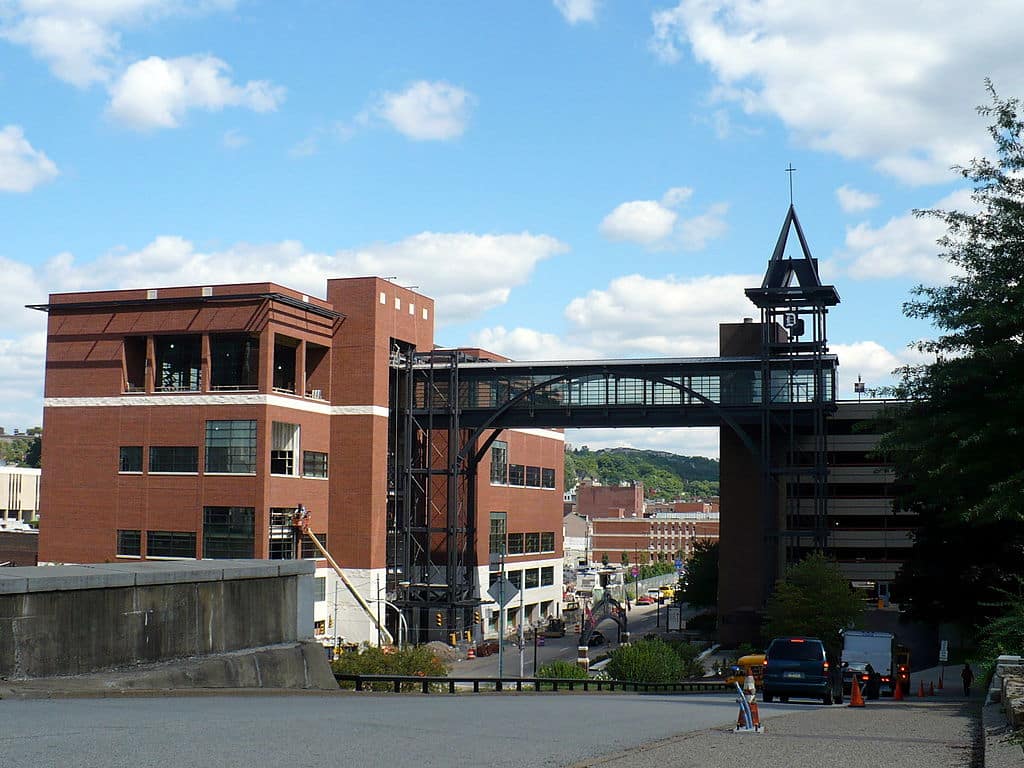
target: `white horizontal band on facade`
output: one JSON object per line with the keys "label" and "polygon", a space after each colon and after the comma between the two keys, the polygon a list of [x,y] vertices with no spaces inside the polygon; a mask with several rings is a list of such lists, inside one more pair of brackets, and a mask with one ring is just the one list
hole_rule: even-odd
{"label": "white horizontal band on facade", "polygon": [[564,433],[555,430],[528,428],[511,428],[509,431],[543,438],[552,439],[564,442],[565,438]]}
{"label": "white horizontal band on facade", "polygon": [[56,397],[44,398],[43,408],[90,407],[172,406],[272,406],[325,415],[368,415],[388,418],[389,408],[375,405],[333,406],[319,402],[277,395],[257,394],[222,394],[206,393],[191,395],[159,394],[100,397]]}

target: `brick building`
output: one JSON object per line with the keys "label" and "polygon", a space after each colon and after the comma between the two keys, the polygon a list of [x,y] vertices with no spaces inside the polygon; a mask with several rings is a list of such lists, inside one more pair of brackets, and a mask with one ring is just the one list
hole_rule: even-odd
{"label": "brick building", "polygon": [[[433,350],[433,300],[379,278],[329,279],[325,300],[270,283],[53,294],[42,309],[48,312],[43,452],[47,471],[43,479],[40,561],[65,563],[164,558],[282,558],[314,556],[313,543],[294,538],[289,517],[300,503],[309,510],[310,530],[321,539],[367,601],[394,599],[387,576],[392,349]],[[542,613],[561,591],[562,434],[547,430],[511,430],[502,439],[509,473],[504,480],[482,464],[477,482],[480,535],[473,548],[482,590],[487,588],[493,520],[502,519],[510,547],[521,538],[523,551],[508,558],[519,567],[533,613]],[[328,569],[317,571],[316,631],[326,638],[377,641],[371,622]],[[395,627],[395,614],[378,603],[382,618]],[[413,629],[427,622],[423,616],[412,616]]]}
{"label": "brick building", "polygon": [[610,564],[620,564],[624,553],[631,564],[680,557],[685,560],[689,558],[697,541],[717,542],[719,535],[719,516],[717,511],[710,512],[662,512],[656,516],[640,518],[617,518],[603,517],[592,520],[592,548],[594,561],[601,562],[606,555]]}
{"label": "brick building", "polygon": [[576,490],[576,514],[592,519],[602,517],[642,517],[644,508],[644,486],[640,481],[618,486],[602,485],[588,479],[580,483]]}

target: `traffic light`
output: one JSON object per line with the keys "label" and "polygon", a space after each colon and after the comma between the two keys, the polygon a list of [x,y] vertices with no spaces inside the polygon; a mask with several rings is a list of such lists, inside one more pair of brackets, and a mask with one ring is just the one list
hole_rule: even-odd
{"label": "traffic light", "polygon": [[468,630],[464,630],[464,638],[466,642],[470,642],[472,639],[472,631],[467,629]]}
{"label": "traffic light", "polygon": [[473,616],[473,623],[478,625],[481,621],[481,616],[479,611],[474,611]]}
{"label": "traffic light", "polygon": [[443,612],[435,612],[435,623],[438,628],[443,627]]}

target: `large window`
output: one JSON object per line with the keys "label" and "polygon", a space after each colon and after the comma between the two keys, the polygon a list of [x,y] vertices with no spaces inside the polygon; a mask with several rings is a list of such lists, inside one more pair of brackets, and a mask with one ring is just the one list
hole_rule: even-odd
{"label": "large window", "polygon": [[523,533],[508,533],[508,555],[518,555],[523,553]]}
{"label": "large window", "polygon": [[555,537],[554,532],[541,532],[540,537],[540,547],[542,552],[553,552],[555,549]]}
{"label": "large window", "polygon": [[525,534],[525,549],[526,553],[540,553],[540,533],[535,532]]}
{"label": "large window", "polygon": [[240,334],[210,335],[210,363],[211,389],[224,391],[241,390],[254,390],[258,388],[259,354],[259,342],[258,337]]}
{"label": "large window", "polygon": [[508,447],[506,442],[500,441],[496,441],[492,444],[491,451],[491,483],[500,484],[505,484],[507,481],[508,463]]}
{"label": "large window", "polygon": [[553,566],[549,566],[540,568],[540,586],[553,586],[554,582],[554,570]]}
{"label": "large window", "polygon": [[268,555],[269,559],[292,559],[294,555],[295,533],[291,525],[294,508],[270,508],[269,550]]}
{"label": "large window", "polygon": [[504,554],[506,545],[506,530],[507,513],[503,512],[490,512],[489,550],[490,554]]}
{"label": "large window", "polygon": [[542,476],[541,487],[548,489],[553,489],[556,487],[555,476],[555,470],[552,468],[542,468]]}
{"label": "large window", "polygon": [[117,555],[122,556],[129,556],[136,557],[141,555],[141,530],[117,530]]}
{"label": "large window", "polygon": [[526,466],[526,486],[531,487],[541,487],[541,472],[540,467],[530,466]]}
{"label": "large window", "polygon": [[194,446],[151,446],[149,450],[149,471],[155,473],[198,473],[198,448]]}
{"label": "large window", "polygon": [[314,577],[314,602],[320,602],[325,601],[326,597],[326,577]]}
{"label": "large window", "polygon": [[254,507],[204,507],[203,538],[203,557],[213,559],[250,558],[254,557]]}
{"label": "large window", "polygon": [[[315,545],[310,539],[308,535],[302,536],[300,547],[300,556],[304,559],[318,559],[323,557]],[[324,548],[328,550],[328,538],[326,533],[312,533]]]}
{"label": "large window", "polygon": [[119,472],[142,472],[142,446],[121,446],[119,457]]}
{"label": "large window", "polygon": [[539,576],[537,568],[525,569],[525,588],[535,588],[539,586]]}
{"label": "large window", "polygon": [[296,460],[298,454],[300,429],[298,425],[279,422],[273,422],[272,429],[271,465],[271,474],[297,476],[298,472],[298,466]]}
{"label": "large window", "polygon": [[156,391],[198,391],[200,387],[201,363],[201,338],[197,336],[163,337],[157,336],[154,341],[156,360]]}
{"label": "large window", "polygon": [[147,557],[190,558],[194,559],[196,555],[196,532],[147,531]]}
{"label": "large window", "polygon": [[509,477],[508,481],[509,485],[518,486],[523,486],[525,482],[525,473],[523,465],[511,464],[509,467]]}
{"label": "large window", "polygon": [[324,478],[328,478],[328,454],[324,452],[303,451],[303,475],[307,477]]}
{"label": "large window", "polygon": [[274,390],[287,393],[294,393],[296,381],[296,350],[299,344],[299,340],[275,334],[273,369],[273,385]]}
{"label": "large window", "polygon": [[205,464],[205,472],[210,473],[243,474],[254,474],[256,470],[256,420],[251,420],[206,421]]}
{"label": "large window", "polygon": [[522,571],[518,570],[513,571],[506,571],[506,579],[517,589],[522,589]]}

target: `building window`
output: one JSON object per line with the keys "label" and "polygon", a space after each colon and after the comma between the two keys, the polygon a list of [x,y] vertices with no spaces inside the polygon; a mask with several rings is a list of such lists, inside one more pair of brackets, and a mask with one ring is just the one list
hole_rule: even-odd
{"label": "building window", "polygon": [[528,487],[541,487],[541,472],[540,467],[530,466],[526,466],[526,480],[525,485]]}
{"label": "building window", "polygon": [[147,531],[147,557],[187,558],[193,560],[196,556],[196,532]]}
{"label": "building window", "polygon": [[502,441],[495,441],[491,447],[491,467],[490,469],[491,475],[490,482],[496,484],[507,484],[508,463],[508,450],[507,443]]}
{"label": "building window", "polygon": [[256,470],[256,420],[251,420],[206,421],[205,462],[205,472],[210,473],[241,474],[254,474]]}
{"label": "building window", "polygon": [[506,553],[506,531],[507,513],[503,512],[490,512],[489,550],[490,554],[494,554],[501,555]]}
{"label": "building window", "polygon": [[328,454],[324,452],[303,451],[303,475],[307,477],[324,478],[328,478]]}
{"label": "building window", "polygon": [[295,460],[299,447],[299,438],[300,430],[299,425],[277,422],[272,423],[271,474],[293,476],[297,475],[297,464]]}
{"label": "building window", "polygon": [[517,590],[522,588],[522,571],[518,570],[513,571],[506,571],[506,578]]}
{"label": "building window", "polygon": [[552,468],[541,468],[542,475],[541,486],[546,489],[553,489],[556,487],[555,478],[555,470]]}
{"label": "building window", "polygon": [[553,566],[549,566],[540,568],[540,586],[553,586],[554,582],[554,570]]}
{"label": "building window", "polygon": [[203,557],[212,559],[254,558],[254,507],[204,507],[203,538]]}
{"label": "building window", "polygon": [[523,486],[525,481],[524,465],[512,464],[509,467],[509,485],[518,486]]}
{"label": "building window", "polygon": [[178,391],[198,391],[200,387],[201,365],[201,338],[197,336],[183,336],[179,337],[155,337],[154,342],[156,361],[156,392]]}
{"label": "building window", "polygon": [[295,392],[296,372],[296,351],[299,344],[299,340],[275,334],[272,387],[275,391],[292,394]]}
{"label": "building window", "polygon": [[541,552],[554,552],[555,548],[555,537],[554,532],[542,532],[540,535],[540,546]]}
{"label": "building window", "polygon": [[525,553],[540,553],[540,534],[536,532],[525,534]]}
{"label": "building window", "polygon": [[[303,559],[317,559],[322,558],[322,555],[315,545],[310,539],[308,535],[304,535],[300,541],[300,557]],[[324,548],[328,549],[328,538],[326,533],[315,533],[311,532]]]}
{"label": "building window", "polygon": [[191,474],[198,473],[198,448],[194,446],[151,446],[149,450],[149,471],[155,473],[187,473]]}
{"label": "building window", "polygon": [[523,553],[523,533],[508,533],[508,555],[519,555]]}
{"label": "building window", "polygon": [[210,335],[210,378],[211,390],[223,391],[258,390],[259,352],[259,341],[257,337],[242,334]]}
{"label": "building window", "polygon": [[535,588],[539,586],[539,579],[538,568],[525,569],[525,589]]}
{"label": "building window", "polygon": [[269,559],[293,559],[294,553],[295,532],[291,525],[294,508],[270,508],[269,548],[268,555]]}
{"label": "building window", "polygon": [[326,597],[326,577],[314,577],[314,602],[320,602],[325,601]]}
{"label": "building window", "polygon": [[144,335],[136,337],[125,337],[124,342],[124,362],[126,378],[125,383],[125,391],[130,392],[145,392],[145,374],[147,359],[147,339]]}
{"label": "building window", "polygon": [[122,556],[130,556],[134,557],[141,556],[141,530],[117,530],[117,555]]}
{"label": "building window", "polygon": [[119,460],[119,472],[142,472],[142,452],[143,450],[141,446],[121,446]]}

